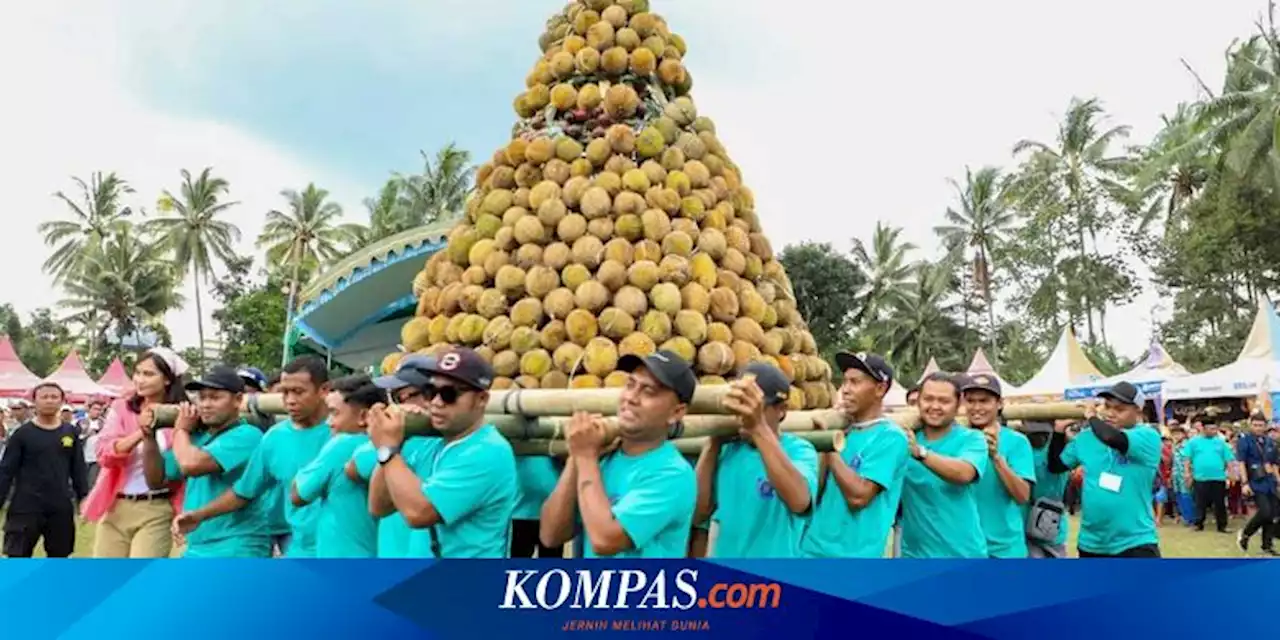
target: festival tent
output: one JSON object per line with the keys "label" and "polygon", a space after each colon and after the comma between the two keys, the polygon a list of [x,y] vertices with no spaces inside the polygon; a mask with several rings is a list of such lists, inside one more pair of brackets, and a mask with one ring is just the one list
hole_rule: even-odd
{"label": "festival tent", "polygon": [[1067,388],[1091,383],[1103,377],[1096,367],[1088,358],[1070,327],[1066,327],[1063,332],[1054,350],[1040,370],[1024,384],[1006,394],[1006,397],[1014,397],[1026,400],[1050,400],[1063,398]]}
{"label": "festival tent", "polygon": [[1261,301],[1250,333],[1236,361],[1219,368],[1167,382],[1162,389],[1164,401],[1177,400],[1229,397],[1254,397],[1267,394],[1280,394],[1280,321],[1272,304],[1267,301]]}
{"label": "festival tent", "polygon": [[907,406],[907,391],[896,379],[892,384],[883,401],[884,408],[898,408]]}
{"label": "festival tent", "polygon": [[112,361],[101,379],[97,380],[99,385],[116,395],[121,396],[133,390],[133,383],[122,362],[118,357]]}
{"label": "festival tent", "polygon": [[32,388],[40,383],[40,379],[28,370],[19,358],[9,337],[3,335],[0,339],[0,397],[7,398],[15,398],[27,396]]}
{"label": "festival tent", "polygon": [[934,357],[931,357],[917,383],[918,384],[931,374],[940,371],[940,367]]}
{"label": "festival tent", "polygon": [[1162,388],[1166,381],[1191,375],[1184,366],[1173,359],[1159,342],[1154,342],[1141,362],[1135,367],[1127,372],[1095,381],[1089,384],[1070,387],[1065,391],[1065,398],[1069,400],[1095,397],[1097,393],[1112,386],[1118,382],[1125,381],[1135,385],[1149,398],[1161,395]]}
{"label": "festival tent", "polygon": [[967,368],[964,375],[973,376],[984,374],[994,377],[1000,383],[1003,395],[1011,395],[1016,391],[1016,387],[1006,382],[992,366],[983,349],[980,346],[975,353],[968,368]]}
{"label": "festival tent", "polygon": [[83,403],[94,397],[115,397],[119,395],[101,386],[90,377],[86,370],[82,361],[77,352],[72,351],[64,360],[59,369],[45,379],[44,382],[56,383],[66,392],[68,403]]}

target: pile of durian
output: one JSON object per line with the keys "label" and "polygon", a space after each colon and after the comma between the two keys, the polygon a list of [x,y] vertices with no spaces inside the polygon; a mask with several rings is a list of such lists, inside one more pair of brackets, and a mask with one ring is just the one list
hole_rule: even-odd
{"label": "pile of durian", "polygon": [[[694,363],[702,384],[718,384],[753,359],[776,365],[794,381],[789,405],[797,409],[829,408],[832,398],[831,373],[798,311],[788,278],[762,232],[751,193],[719,141],[712,120],[699,115],[689,93],[693,81],[682,63],[687,46],[643,0],[576,0],[549,21],[539,41],[544,55],[536,62],[515,102],[514,138],[477,171],[477,188],[467,203],[465,219],[449,234],[447,248],[432,256],[414,282],[417,313],[401,330],[404,351],[431,353],[449,344],[470,345],[490,361],[499,377],[494,388],[590,388],[622,386],[627,376],[615,370],[620,356],[669,349]],[[382,369],[392,370],[401,354],[389,355]]]}

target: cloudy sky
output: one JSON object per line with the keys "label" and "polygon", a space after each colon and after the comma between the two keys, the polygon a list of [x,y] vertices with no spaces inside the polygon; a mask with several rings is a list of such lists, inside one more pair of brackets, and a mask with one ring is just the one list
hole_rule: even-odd
{"label": "cloudy sky", "polygon": [[[278,192],[313,181],[330,190],[353,218],[366,215],[360,203],[393,171],[419,168],[418,149],[433,150],[453,140],[482,159],[507,139],[514,116],[509,107],[537,53],[536,40],[544,20],[563,4],[556,0],[274,0],[48,0],[5,4],[0,14],[0,189],[8,285],[0,296],[23,310],[55,304],[59,296],[39,268],[46,255],[35,225],[64,213],[52,192],[74,188],[69,176],[115,170],[138,189],[132,205],[151,208],[161,189],[177,187],[179,169],[211,166],[230,181],[238,206],[229,216],[245,233],[243,249],[251,252],[264,212],[283,205]],[[1051,141],[1070,97],[1100,96],[1115,122],[1133,125],[1135,141],[1146,140],[1179,101],[1195,99],[1195,84],[1178,61],[1183,57],[1215,84],[1228,42],[1249,33],[1265,4],[1257,0],[1169,0],[1080,0],[1067,4],[995,0],[831,4],[822,9],[766,0],[652,0],[653,7],[689,42],[697,105],[717,122],[719,134],[755,192],[766,229],[776,247],[804,240],[831,241],[846,249],[852,237],[868,237],[877,219],[905,227],[907,236],[931,254],[937,247],[930,231],[953,196],[946,179],[961,176],[965,165],[1010,165],[1010,147],[1021,138]],[[1137,355],[1145,349],[1155,297],[1147,294],[1123,313],[1111,313],[1110,335],[1122,353]],[[195,342],[195,312],[187,309],[168,318],[180,346]]]}

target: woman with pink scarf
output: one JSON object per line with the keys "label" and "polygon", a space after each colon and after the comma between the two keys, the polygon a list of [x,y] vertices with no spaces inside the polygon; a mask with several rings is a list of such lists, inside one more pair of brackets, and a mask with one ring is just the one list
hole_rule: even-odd
{"label": "woman with pink scarf", "polygon": [[[146,481],[139,446],[144,437],[139,425],[151,422],[153,407],[162,404],[175,404],[186,401],[182,378],[188,369],[188,364],[170,349],[157,347],[143,355],[135,366],[132,379],[135,389],[131,397],[116,399],[108,412],[95,449],[101,473],[82,506],[84,519],[98,523],[93,553],[96,558],[153,558],[171,556],[173,542],[170,526],[182,503],[183,484],[178,481],[161,490],[150,490]],[[157,434],[162,449],[167,449],[169,432],[164,431]]]}

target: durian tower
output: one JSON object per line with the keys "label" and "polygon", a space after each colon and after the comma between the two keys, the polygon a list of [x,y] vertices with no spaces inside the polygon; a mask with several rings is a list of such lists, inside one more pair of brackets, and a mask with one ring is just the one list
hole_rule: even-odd
{"label": "durian tower", "polygon": [[[687,44],[642,0],[576,0],[550,19],[538,42],[542,50],[513,106],[518,117],[510,142],[477,170],[477,188],[467,203],[465,217],[449,235],[446,249],[432,256],[413,284],[418,300],[416,316],[402,328],[402,347],[427,354],[453,343],[473,347],[491,362],[498,376],[494,388],[578,389],[622,386],[627,376],[616,369],[620,356],[669,349],[694,363],[702,384],[717,384],[754,359],[776,365],[792,379],[791,408],[828,408],[832,398],[831,373],[797,309],[789,281],[763,233],[752,196],[707,117],[699,116],[690,92],[693,80],[682,62]],[[391,354],[382,366],[392,370],[401,354]]]}

